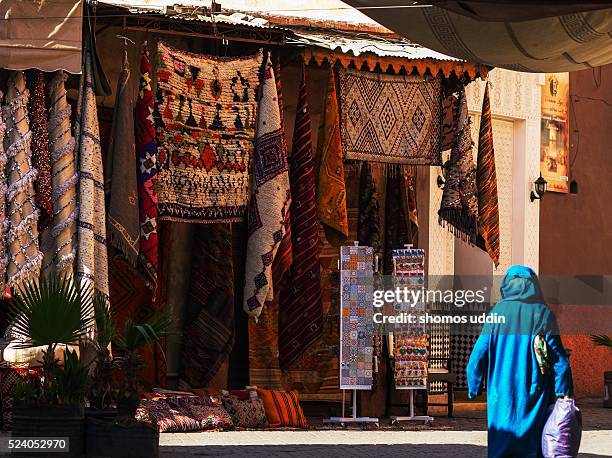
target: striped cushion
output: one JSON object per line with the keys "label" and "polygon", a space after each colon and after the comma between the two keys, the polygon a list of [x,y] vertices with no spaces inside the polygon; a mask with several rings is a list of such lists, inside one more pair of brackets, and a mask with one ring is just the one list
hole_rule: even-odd
{"label": "striped cushion", "polygon": [[258,396],[263,400],[266,413],[270,427],[287,427],[306,428],[308,425],[300,404],[297,390],[289,391],[278,391],[261,389],[257,389]]}

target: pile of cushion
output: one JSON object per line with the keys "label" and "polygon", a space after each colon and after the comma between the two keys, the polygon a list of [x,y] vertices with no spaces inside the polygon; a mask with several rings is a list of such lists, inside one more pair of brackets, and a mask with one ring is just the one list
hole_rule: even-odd
{"label": "pile of cushion", "polygon": [[238,428],[276,428],[280,427],[307,428],[307,422],[300,405],[297,391],[275,391],[249,387],[248,389],[230,391],[209,389],[193,392],[172,391],[161,389],[155,389],[142,400],[136,415],[138,420],[156,424],[162,432],[178,432],[233,429]]}

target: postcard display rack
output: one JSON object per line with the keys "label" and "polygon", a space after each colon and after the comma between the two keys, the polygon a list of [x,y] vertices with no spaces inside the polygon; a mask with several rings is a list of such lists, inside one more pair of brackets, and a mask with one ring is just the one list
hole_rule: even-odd
{"label": "postcard display rack", "polygon": [[[392,422],[415,420],[429,423],[433,422],[433,417],[425,415],[421,416],[414,416],[414,390],[427,390],[427,370],[429,354],[429,338],[427,334],[426,323],[419,323],[419,317],[426,314],[426,300],[422,296],[418,302],[399,302],[394,305],[394,312],[396,316],[405,313],[414,317],[415,323],[398,323],[394,324],[392,352],[394,361],[394,374],[395,390],[410,390],[409,405],[409,416],[397,416],[391,417]],[[393,277],[394,287],[402,289],[407,288],[414,291],[423,290],[425,284],[424,265],[426,252],[422,249],[416,249],[408,244],[405,249],[394,249],[392,254],[393,266]]]}
{"label": "postcard display rack", "polygon": [[[373,382],[373,348],[374,344],[373,303],[375,258],[372,247],[360,246],[355,241],[353,246],[342,246],[340,252],[340,295],[341,307],[340,330],[340,388],[343,392],[342,417],[330,417],[325,423],[373,423],[378,425],[380,419],[369,417],[357,417],[357,390],[371,390]],[[345,395],[348,390],[352,391],[352,417],[345,416]]]}

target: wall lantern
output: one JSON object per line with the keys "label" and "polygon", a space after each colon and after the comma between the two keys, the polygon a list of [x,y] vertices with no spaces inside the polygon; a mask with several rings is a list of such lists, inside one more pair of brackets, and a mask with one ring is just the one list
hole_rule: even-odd
{"label": "wall lantern", "polygon": [[535,192],[531,191],[530,199],[532,201],[541,199],[545,193],[547,189],[547,181],[542,177],[541,172],[539,178],[534,181],[534,188]]}

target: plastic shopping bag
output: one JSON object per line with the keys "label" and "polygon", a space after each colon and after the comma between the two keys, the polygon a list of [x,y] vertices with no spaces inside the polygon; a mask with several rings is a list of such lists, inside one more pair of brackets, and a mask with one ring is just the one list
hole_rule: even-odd
{"label": "plastic shopping bag", "polygon": [[581,440],[582,430],[582,416],[580,410],[576,407],[574,399],[563,399],[559,398],[556,402],[548,419],[543,430],[541,446],[542,446],[542,452],[545,458],[573,458],[577,457]]}

